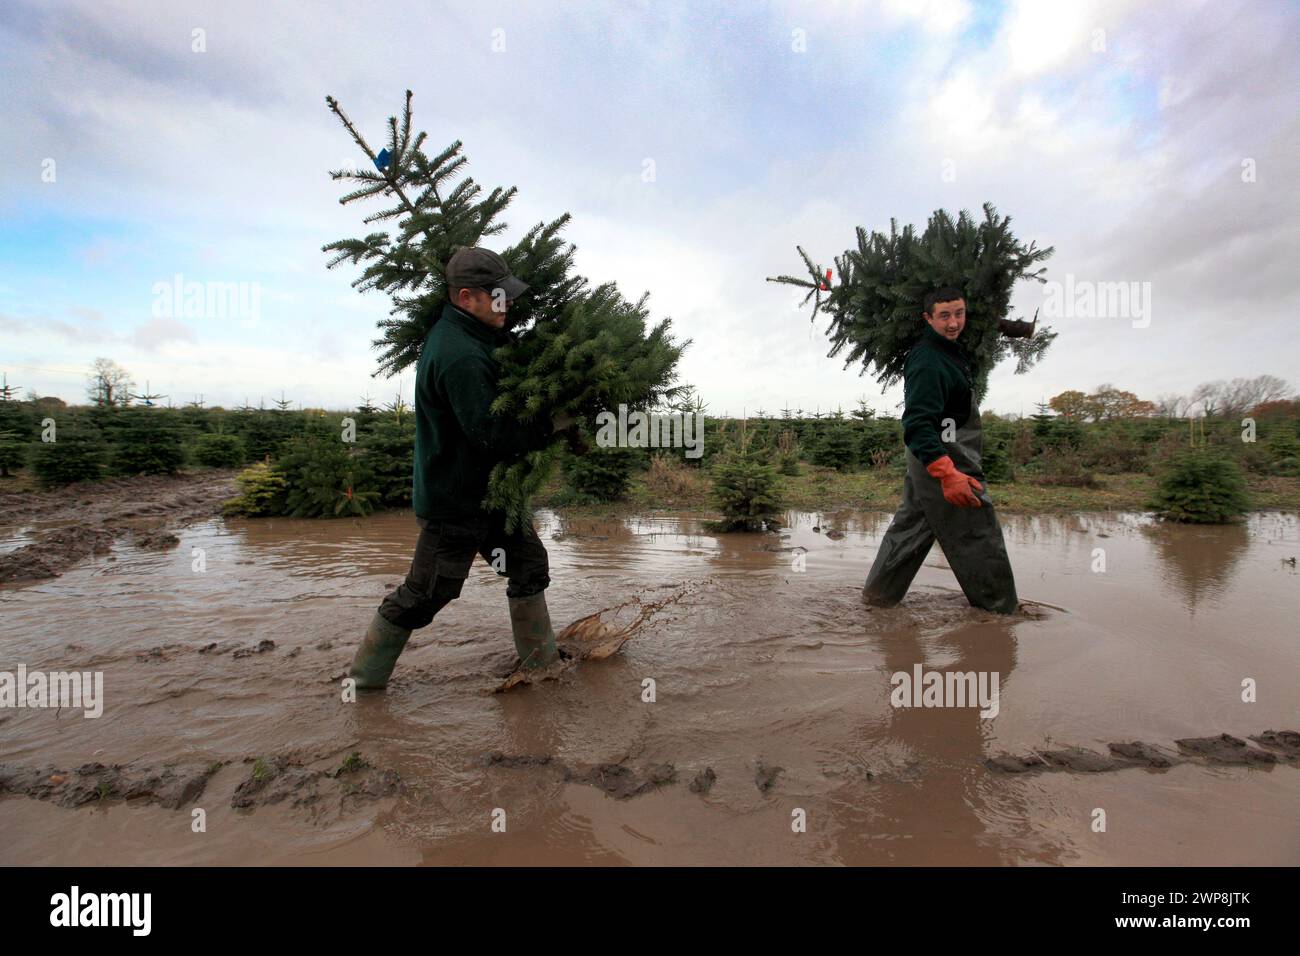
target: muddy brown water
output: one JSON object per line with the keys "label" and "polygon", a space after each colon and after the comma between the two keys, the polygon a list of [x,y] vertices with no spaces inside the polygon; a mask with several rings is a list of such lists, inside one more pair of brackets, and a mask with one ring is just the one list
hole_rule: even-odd
{"label": "muddy brown water", "polygon": [[[1258,513],[1238,527],[1164,527],[1137,515],[1007,516],[1003,523],[1022,598],[1041,603],[1036,615],[1003,619],[968,608],[936,547],[902,607],[868,611],[858,594],[889,515],[790,513],[782,535],[708,535],[698,514],[668,514],[589,522],[540,512],[537,526],[552,555],[550,606],[556,627],[629,598],[663,602],[618,655],[500,695],[489,692],[513,663],[504,582],[480,562],[459,599],[412,639],[387,693],[344,703],[337,683],[377,602],[406,572],[417,530],[410,512],[343,521],[210,520],[179,530],[180,546],[159,552],[121,542],[51,580],[0,589],[4,637],[0,670],[102,670],[106,701],[102,718],[49,709],[0,709],[0,764],[12,773],[65,777],[84,765],[213,768],[197,800],[177,808],[111,797],[74,808],[15,792],[0,797],[0,864],[380,863],[481,864],[1300,864],[1300,765],[1226,766],[1190,761],[1162,770],[998,774],[983,764],[991,756],[1142,740],[1174,753],[1176,739],[1300,728],[1300,651],[1296,631],[1300,516]],[[976,708],[892,708],[890,674],[926,669],[997,672],[1001,683],[997,716],[985,720]],[[280,799],[234,809],[258,759],[297,768]],[[335,782],[350,753],[402,781],[395,793]],[[1258,702],[1241,702],[1245,679],[1258,682]],[[192,830],[194,808],[206,811],[206,832]],[[655,702],[643,701],[645,681],[654,680]],[[801,810],[807,832],[791,829]]]}

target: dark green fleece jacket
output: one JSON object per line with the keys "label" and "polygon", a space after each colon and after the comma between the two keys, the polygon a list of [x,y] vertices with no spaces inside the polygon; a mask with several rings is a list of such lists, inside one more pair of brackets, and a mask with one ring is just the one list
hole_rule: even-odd
{"label": "dark green fleece jacket", "polygon": [[968,420],[971,405],[972,377],[970,360],[964,348],[958,343],[951,342],[926,323],[920,339],[909,352],[904,369],[905,407],[902,419],[905,446],[926,466],[949,453],[941,438],[944,419],[952,419],[958,429]]}
{"label": "dark green fleece jacket", "polygon": [[504,459],[541,446],[550,432],[550,422],[521,425],[513,416],[492,414],[489,408],[497,396],[498,366],[492,354],[496,348],[509,342],[508,334],[491,328],[448,302],[426,337],[417,366],[415,397],[416,426],[412,508],[418,516],[432,520],[475,518],[487,514],[481,507],[492,465]]}

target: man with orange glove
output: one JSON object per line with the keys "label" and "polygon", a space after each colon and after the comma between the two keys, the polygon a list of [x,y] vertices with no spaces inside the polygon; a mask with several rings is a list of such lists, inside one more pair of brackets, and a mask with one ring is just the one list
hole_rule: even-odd
{"label": "man with orange glove", "polygon": [[1012,613],[1019,609],[1015,583],[1000,527],[982,481],[980,416],[973,393],[971,361],[958,341],[967,321],[964,295],[949,287],[935,290],[924,298],[922,335],[909,354],[904,368],[905,408],[902,419],[907,456],[907,471],[902,502],[885,535],[864,587],[864,598],[870,605],[893,606],[903,598],[936,538],[970,604],[996,613]]}

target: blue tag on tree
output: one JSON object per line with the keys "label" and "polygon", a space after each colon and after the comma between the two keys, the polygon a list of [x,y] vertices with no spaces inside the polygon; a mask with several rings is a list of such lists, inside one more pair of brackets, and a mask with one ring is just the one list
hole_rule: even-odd
{"label": "blue tag on tree", "polygon": [[384,147],[378,155],[375,161],[376,167],[381,171],[387,168],[390,164],[390,153],[388,149]]}

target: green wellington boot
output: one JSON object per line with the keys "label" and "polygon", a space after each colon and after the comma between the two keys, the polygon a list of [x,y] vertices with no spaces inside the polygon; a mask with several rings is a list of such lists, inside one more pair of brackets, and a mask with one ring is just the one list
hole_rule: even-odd
{"label": "green wellington boot", "polygon": [[527,669],[544,667],[558,658],[555,635],[552,629],[544,591],[527,597],[508,599],[515,646],[521,662],[521,666]]}
{"label": "green wellington boot", "polygon": [[409,638],[411,631],[393,624],[376,611],[370,623],[366,634],[358,648],[348,674],[355,679],[357,689],[381,689],[385,688],[397,660]]}

